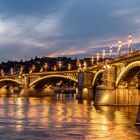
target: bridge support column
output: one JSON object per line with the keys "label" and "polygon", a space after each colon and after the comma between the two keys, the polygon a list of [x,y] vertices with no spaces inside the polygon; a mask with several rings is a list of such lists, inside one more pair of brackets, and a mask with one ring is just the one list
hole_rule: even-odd
{"label": "bridge support column", "polygon": [[29,77],[25,76],[24,80],[24,84],[25,88],[28,88],[29,86]]}
{"label": "bridge support column", "polygon": [[92,81],[93,77],[92,73],[88,72],[80,72],[78,76],[78,99],[82,99],[93,100],[93,92]]}
{"label": "bridge support column", "polygon": [[119,85],[115,92],[115,104],[118,105],[139,105],[139,101],[140,95],[139,90],[135,87],[137,86],[127,85],[129,86]]}
{"label": "bridge support column", "polygon": [[139,106],[136,119],[135,125],[139,125],[140,127],[140,103]]}
{"label": "bridge support column", "polygon": [[113,105],[114,103],[115,89],[115,85],[116,73],[115,66],[107,66],[103,74],[103,77],[101,78],[102,80],[102,85],[97,86],[96,89],[95,93],[94,104],[99,105]]}
{"label": "bridge support column", "polygon": [[114,101],[115,89],[108,89],[107,87],[105,88],[101,87],[103,88],[100,87],[96,89],[96,91],[94,103],[96,105],[114,105]]}
{"label": "bridge support column", "polygon": [[1,87],[0,90],[0,97],[7,97],[9,94],[7,89],[5,88],[7,87]]}
{"label": "bridge support column", "polygon": [[29,84],[30,80],[29,82],[29,77],[25,76],[23,82],[24,87],[23,88],[20,93],[20,96],[24,97],[28,97],[29,91]]}
{"label": "bridge support column", "polygon": [[115,66],[109,66],[106,70],[105,76],[106,82],[107,80],[106,86],[110,89],[114,89],[115,87],[116,75],[116,71]]}

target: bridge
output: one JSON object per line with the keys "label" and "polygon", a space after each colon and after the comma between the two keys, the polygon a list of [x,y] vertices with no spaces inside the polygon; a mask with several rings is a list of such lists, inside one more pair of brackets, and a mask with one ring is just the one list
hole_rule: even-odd
{"label": "bridge", "polygon": [[[31,73],[32,74],[26,73],[21,75],[3,76],[0,77],[0,86],[2,90],[1,93],[5,87],[7,88],[8,86],[8,89],[12,87],[19,87],[20,89],[24,89],[24,91],[27,91],[32,94],[31,92],[39,89],[40,91],[47,87],[54,86],[53,88],[57,86],[60,87],[61,84],[62,86],[62,83],[68,83],[70,84],[68,85],[73,87],[77,85],[78,81],[78,71],[54,71],[50,72],[51,71],[47,72]],[[36,90],[33,90],[34,89]]]}
{"label": "bridge", "polygon": [[122,105],[127,104],[132,104],[134,105],[139,104],[139,92],[140,84],[139,80],[140,74],[140,52],[139,50],[116,58],[112,59],[106,63],[101,65],[99,69],[93,67],[90,71],[94,73],[94,77],[92,85],[95,86],[96,90],[95,101],[96,104],[118,104]]}
{"label": "bridge", "polygon": [[66,71],[50,71],[46,72],[30,73],[31,74],[27,73],[21,75],[3,76],[0,77],[0,87],[1,89],[6,86],[15,86],[19,87],[23,89],[44,89],[46,86],[55,84],[55,86],[61,82],[68,83],[72,85],[72,87],[76,86],[78,90],[78,98],[85,99],[93,99],[95,104],[104,105],[118,105],[116,104],[123,105],[135,105],[139,104],[139,100],[140,78],[140,50],[137,51],[133,52],[132,52],[122,56],[101,62],[96,65],[88,67],[80,70]]}

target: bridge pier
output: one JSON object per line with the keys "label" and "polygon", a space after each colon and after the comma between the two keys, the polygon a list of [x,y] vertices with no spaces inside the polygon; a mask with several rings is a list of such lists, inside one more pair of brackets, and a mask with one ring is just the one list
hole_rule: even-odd
{"label": "bridge pier", "polygon": [[92,100],[93,100],[93,88],[85,87],[79,87],[78,90],[78,99]]}
{"label": "bridge pier", "polygon": [[1,87],[0,90],[0,95],[1,97],[5,97],[9,96],[8,89],[7,91],[6,87]]}
{"label": "bridge pier", "polygon": [[103,74],[101,79],[102,83],[102,84],[96,87],[94,102],[94,104],[99,105],[113,105],[114,103],[115,89],[115,85],[116,73],[115,66],[106,66],[106,67]]}
{"label": "bridge pier", "polygon": [[23,87],[20,93],[20,96],[23,97],[29,97],[29,94],[31,91],[29,87],[30,80],[28,76],[25,76],[22,84],[23,84]]}
{"label": "bridge pier", "polygon": [[139,100],[140,96],[139,95],[139,90],[135,87],[137,86],[131,86],[129,85],[128,87],[120,85],[116,90],[115,93],[115,104],[118,105],[139,105]]}
{"label": "bridge pier", "polygon": [[139,105],[140,96],[140,92],[136,87],[132,86],[126,87],[122,85],[115,89],[111,89],[111,87],[109,90],[109,88],[102,85],[102,86],[97,87],[95,97],[94,103],[97,105]]}
{"label": "bridge pier", "polygon": [[89,72],[80,72],[78,76],[78,99],[82,99],[93,100],[93,87],[92,86],[93,74]]}
{"label": "bridge pier", "polygon": [[94,102],[95,105],[114,105],[114,98],[115,90],[109,89],[97,89]]}
{"label": "bridge pier", "polygon": [[140,103],[139,106],[136,119],[135,125],[139,125],[140,127]]}
{"label": "bridge pier", "polygon": [[24,83],[23,84],[25,88],[28,88],[29,87],[29,83],[30,83],[29,77],[25,76],[23,81]]}

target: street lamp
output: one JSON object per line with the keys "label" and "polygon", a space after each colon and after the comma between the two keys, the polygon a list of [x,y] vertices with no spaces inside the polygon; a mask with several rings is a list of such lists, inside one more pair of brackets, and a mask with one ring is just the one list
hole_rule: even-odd
{"label": "street lamp", "polygon": [[76,64],[78,69],[80,61],[78,58]]}
{"label": "street lamp", "polygon": [[105,50],[102,50],[102,54],[103,60],[104,62],[105,56]]}
{"label": "street lamp", "polygon": [[81,69],[81,63],[79,61],[78,68],[79,72]]}
{"label": "street lamp", "polygon": [[94,61],[94,57],[91,57],[91,65],[93,65]]}
{"label": "street lamp", "polygon": [[83,69],[86,70],[87,66],[87,64],[85,60],[83,64]]}
{"label": "street lamp", "polygon": [[112,45],[110,48],[110,58],[112,58]]}
{"label": "street lamp", "polygon": [[98,65],[99,60],[99,56],[100,58],[99,53],[96,54],[97,63]]}
{"label": "street lamp", "polygon": [[56,71],[57,69],[56,65],[54,65],[53,70]]}
{"label": "street lamp", "polygon": [[71,64],[69,62],[68,67],[69,72],[71,69]]}
{"label": "street lamp", "polygon": [[129,54],[131,51],[132,41],[132,37],[129,33],[128,40],[128,44]]}
{"label": "street lamp", "polygon": [[61,70],[62,64],[61,60],[60,62],[59,60],[58,65],[59,70]]}
{"label": "street lamp", "polygon": [[48,69],[48,63],[45,63],[44,66],[45,71],[49,70]]}
{"label": "street lamp", "polygon": [[14,68],[10,68],[10,75],[13,76],[14,74]]}
{"label": "street lamp", "polygon": [[122,42],[120,41],[118,41],[118,50],[117,51],[120,57],[121,52]]}

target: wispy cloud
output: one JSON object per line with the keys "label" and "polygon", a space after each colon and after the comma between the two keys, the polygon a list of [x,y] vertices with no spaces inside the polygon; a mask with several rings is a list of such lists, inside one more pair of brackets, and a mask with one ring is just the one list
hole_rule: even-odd
{"label": "wispy cloud", "polygon": [[[117,49],[118,41],[122,39],[123,45],[123,49],[127,51],[127,39],[129,33],[132,33],[133,39],[134,44],[140,44],[140,22],[139,18],[140,8],[139,10],[140,2],[136,1],[129,0],[126,2],[121,0],[115,1],[110,0],[108,1],[104,0],[100,1],[96,0],[95,1],[87,0],[88,1],[80,0],[73,0],[69,1],[61,0],[62,1],[54,0],[40,0],[42,1],[34,0],[26,1],[12,0],[5,0],[0,2],[0,60],[3,61],[10,59],[17,59],[28,58],[36,56],[36,55],[41,56],[51,56],[55,57],[60,56],[88,56],[95,55],[98,51],[101,53],[103,48],[104,49],[108,50],[109,47],[113,45],[115,51]],[[137,49],[139,48],[137,45],[132,46]]]}
{"label": "wispy cloud", "polygon": [[71,48],[73,49],[71,49],[60,51],[55,52],[49,55],[49,57],[57,57],[60,56],[58,57],[65,56],[71,56],[76,55],[74,56],[81,54],[86,54],[87,50],[83,49],[82,50]]}

